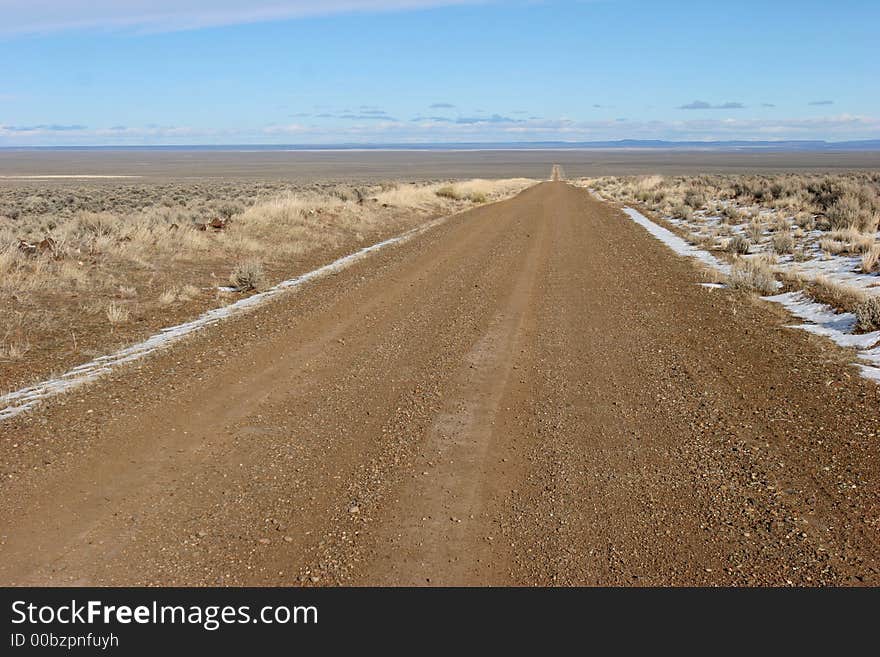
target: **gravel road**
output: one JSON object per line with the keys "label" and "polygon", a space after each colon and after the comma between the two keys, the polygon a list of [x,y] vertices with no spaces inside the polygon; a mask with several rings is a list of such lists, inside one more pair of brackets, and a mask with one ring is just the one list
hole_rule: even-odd
{"label": "gravel road", "polygon": [[0,425],[0,583],[75,585],[845,585],[880,585],[880,387],[859,377],[848,354],[819,337],[785,328],[788,319],[779,308],[752,298],[699,286],[698,272],[614,208],[563,182],[547,182],[504,202],[480,207],[166,351]]}

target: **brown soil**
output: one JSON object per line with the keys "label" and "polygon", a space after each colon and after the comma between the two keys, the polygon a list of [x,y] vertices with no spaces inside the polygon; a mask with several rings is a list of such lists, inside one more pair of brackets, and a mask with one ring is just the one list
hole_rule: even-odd
{"label": "brown soil", "polygon": [[464,213],[401,246],[378,253],[352,267],[25,415],[0,424],[0,584],[194,585],[377,584],[847,585],[880,583],[880,448],[878,444],[879,387],[858,377],[848,354],[820,338],[785,328],[786,317],[775,307],[732,293],[698,287],[699,273],[615,209],[560,181],[538,185],[514,199]]}

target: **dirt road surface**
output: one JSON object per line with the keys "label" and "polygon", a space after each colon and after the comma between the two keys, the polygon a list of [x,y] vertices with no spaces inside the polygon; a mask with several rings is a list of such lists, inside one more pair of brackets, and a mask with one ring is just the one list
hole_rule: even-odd
{"label": "dirt road surface", "polygon": [[809,334],[785,328],[788,318],[776,307],[722,290],[701,288],[696,270],[617,211],[562,181],[532,187],[514,199],[473,210],[297,292],[0,426],[3,483],[0,495],[0,584],[312,585],[710,585],[852,585],[880,583],[880,387],[858,377],[850,355]]}

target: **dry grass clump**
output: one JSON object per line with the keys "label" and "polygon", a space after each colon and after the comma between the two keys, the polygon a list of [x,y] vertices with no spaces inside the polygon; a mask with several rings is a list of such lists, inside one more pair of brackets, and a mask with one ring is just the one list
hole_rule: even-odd
{"label": "dry grass clump", "polygon": [[853,311],[856,316],[858,329],[865,332],[880,330],[880,296],[872,296],[859,303],[854,307]]}
{"label": "dry grass clump", "polygon": [[266,285],[266,275],[262,263],[257,260],[248,260],[237,265],[230,274],[229,281],[232,287],[239,291],[261,290]]}
{"label": "dry grass clump", "polygon": [[716,268],[702,263],[696,263],[697,268],[702,282],[716,284],[726,284],[728,281],[727,276]]}
{"label": "dry grass clump", "polygon": [[796,270],[780,273],[783,279],[789,288],[802,291],[815,300],[830,306],[840,311],[852,312],[857,305],[869,298],[863,290],[839,283],[823,275],[809,274]]}
{"label": "dry grass clump", "polygon": [[819,245],[821,250],[831,255],[859,255],[868,253],[872,251],[876,244],[876,237],[872,234],[864,234],[851,227],[849,228],[836,230],[829,233],[826,237],[822,237],[819,241]]}
{"label": "dry grass clump", "polygon": [[826,217],[832,229],[848,228],[852,227],[860,232],[876,232],[880,221],[880,200],[877,196],[876,191],[865,185],[838,186],[836,198],[825,210]]}
{"label": "dry grass clump", "polygon": [[749,223],[746,229],[746,233],[753,242],[759,242],[763,236],[765,228],[759,219],[755,218],[752,218]]}
{"label": "dry grass clump", "polygon": [[746,214],[733,205],[729,204],[722,207],[720,214],[723,222],[730,224],[739,224],[743,222]]}
{"label": "dry grass clump", "polygon": [[663,177],[658,175],[653,175],[635,179],[631,184],[631,192],[636,199],[642,202],[655,203],[662,201],[665,196],[665,192],[661,188],[664,181]]}
{"label": "dry grass clump", "polygon": [[864,273],[869,274],[878,269],[878,264],[880,264],[880,244],[875,244],[861,256],[861,271]]}
{"label": "dry grass clump", "polygon": [[182,302],[189,301],[200,296],[202,291],[192,285],[188,284],[181,287],[174,286],[170,288],[166,288],[159,296],[158,300],[161,305],[169,305],[178,302]]}
{"label": "dry grass clump", "polygon": [[735,235],[728,241],[727,250],[731,253],[739,255],[745,255],[749,253],[750,247],[750,243],[748,239],[741,235]]}
{"label": "dry grass clump", "polygon": [[25,340],[16,340],[12,342],[0,342],[0,361],[5,361],[21,360],[31,347],[30,343]]}
{"label": "dry grass clump", "polygon": [[857,254],[865,253],[871,250],[876,242],[876,238],[874,234],[865,234],[858,230],[854,226],[850,226],[844,229],[838,229],[829,233],[830,238],[839,242],[845,247],[846,252]]}
{"label": "dry grass clump", "polygon": [[804,230],[809,231],[813,230],[816,225],[816,219],[810,212],[804,211],[799,211],[794,216],[794,221],[795,225]]}
{"label": "dry grass clump", "polygon": [[114,302],[110,302],[107,307],[105,312],[107,319],[111,325],[116,325],[124,323],[128,321],[130,317],[130,311],[125,307]]}
{"label": "dry grass clump", "polygon": [[169,305],[173,303],[177,300],[177,291],[174,287],[163,291],[160,295],[158,300],[161,305]]}
{"label": "dry grass clump", "polygon": [[848,252],[848,248],[846,244],[829,237],[824,237],[819,240],[819,246],[822,251],[829,255],[841,255]]}
{"label": "dry grass clump", "polygon": [[0,342],[0,361],[17,361],[23,359],[25,355],[30,349],[30,344],[27,340],[19,339],[7,341],[7,340]]}
{"label": "dry grass clump", "polygon": [[783,254],[792,253],[795,246],[795,239],[791,232],[787,230],[781,230],[773,235],[771,242],[773,249],[776,253]]}
{"label": "dry grass clump", "polygon": [[766,295],[773,294],[777,289],[777,282],[769,261],[761,256],[751,258],[738,258],[733,264],[728,280],[728,286],[732,289]]}
{"label": "dry grass clump", "polygon": [[674,207],[671,214],[675,218],[685,220],[691,220],[693,217],[693,209],[685,203],[680,203]]}

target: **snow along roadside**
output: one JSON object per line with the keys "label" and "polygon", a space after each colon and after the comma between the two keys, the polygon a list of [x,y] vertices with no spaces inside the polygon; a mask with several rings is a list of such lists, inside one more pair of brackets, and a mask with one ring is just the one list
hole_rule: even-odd
{"label": "snow along roadside", "polygon": [[162,329],[156,334],[141,342],[124,348],[114,353],[102,356],[78,366],[59,376],[7,394],[0,396],[0,422],[29,410],[47,398],[63,393],[104,376],[120,365],[141,359],[151,353],[168,347],[191,334],[232,316],[246,312],[288,291],[299,287],[308,282],[344,269],[372,253],[389,246],[402,243],[446,221],[450,217],[443,217],[410,230],[402,234],[363,248],[312,271],[281,282],[266,291],[245,298],[225,306],[207,311],[192,321]]}
{"label": "snow along roadside", "polygon": [[[796,317],[807,322],[789,326],[827,337],[842,347],[853,347],[858,349],[859,360],[856,364],[860,369],[863,376],[880,384],[880,331],[863,334],[855,334],[856,319],[853,313],[838,313],[830,306],[813,301],[801,292],[790,292],[782,294],[760,297],[765,300],[780,304]],[[719,260],[710,253],[694,246],[671,231],[655,223],[636,210],[625,206],[623,211],[635,222],[647,230],[651,235],[665,244],[678,254],[696,259],[726,275],[730,274],[730,265]]]}

